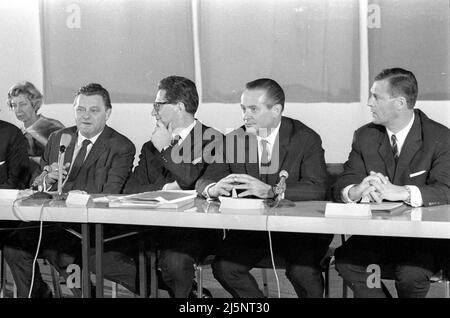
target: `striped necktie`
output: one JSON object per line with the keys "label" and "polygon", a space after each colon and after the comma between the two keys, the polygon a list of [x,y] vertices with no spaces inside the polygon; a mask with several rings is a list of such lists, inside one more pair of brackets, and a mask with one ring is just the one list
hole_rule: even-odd
{"label": "striped necktie", "polygon": [[397,143],[397,139],[395,135],[392,135],[391,137],[392,151],[395,161],[396,165],[397,164],[399,156],[399,152]]}
{"label": "striped necktie", "polygon": [[76,179],[85,159],[88,145],[91,144],[91,140],[86,139],[82,141],[82,146],[79,151],[76,157],[69,175],[67,181],[70,182]]}

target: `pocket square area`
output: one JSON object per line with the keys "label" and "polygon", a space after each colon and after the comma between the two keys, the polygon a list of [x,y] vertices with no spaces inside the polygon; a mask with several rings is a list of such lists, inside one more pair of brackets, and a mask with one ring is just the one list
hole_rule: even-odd
{"label": "pocket square area", "polygon": [[410,177],[410,178],[418,176],[426,172],[426,170],[421,170],[423,171],[416,172],[409,175]]}
{"label": "pocket square area", "polygon": [[0,165],[2,165],[6,162],[4,161],[2,161],[1,160]]}

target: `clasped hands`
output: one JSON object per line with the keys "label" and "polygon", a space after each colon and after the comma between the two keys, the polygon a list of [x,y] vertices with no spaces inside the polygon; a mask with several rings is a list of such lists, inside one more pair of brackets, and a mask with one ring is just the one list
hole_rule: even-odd
{"label": "clasped hands", "polygon": [[352,187],[348,192],[349,198],[353,201],[358,201],[366,197],[372,202],[381,203],[385,199],[391,201],[403,201],[407,200],[409,194],[407,190],[404,186],[398,186],[391,183],[388,177],[383,175],[383,174],[370,171],[370,174],[359,184]]}
{"label": "clasped hands", "polygon": [[263,182],[258,179],[246,174],[231,174],[222,179],[214,185],[208,189],[208,193],[210,197],[226,196],[230,196],[232,189],[241,190],[245,190],[238,194],[238,197],[255,196],[261,198],[272,198],[274,195],[271,186]]}

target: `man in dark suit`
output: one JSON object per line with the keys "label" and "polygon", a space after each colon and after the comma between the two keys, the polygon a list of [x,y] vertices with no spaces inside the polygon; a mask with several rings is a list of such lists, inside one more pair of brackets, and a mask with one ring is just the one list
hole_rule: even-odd
{"label": "man in dark suit", "polygon": [[[207,198],[216,198],[221,195],[228,196],[236,189],[240,198],[250,196],[266,199],[274,198],[276,190],[274,186],[278,180],[280,170],[286,170],[289,174],[285,195],[287,199],[296,201],[325,199],[327,175],[320,135],[299,121],[283,116],[285,97],[282,88],[272,79],[258,79],[247,84],[241,98],[241,105],[244,122],[244,126],[228,135],[224,146],[225,162],[211,164],[197,183],[197,191]],[[255,231],[241,231],[233,230],[228,232],[212,266],[214,276],[233,297],[264,297],[253,276],[249,272],[260,260],[269,255],[269,242],[267,233]],[[272,233],[273,252],[284,257],[286,264],[286,274],[299,297],[323,297],[323,280],[321,272],[320,263],[332,239],[332,235],[288,233]]]}
{"label": "man in dark suit", "polygon": [[7,122],[0,120],[0,189],[23,189],[28,184],[30,175],[27,151],[27,143],[20,130],[15,126]]}
{"label": "man in dark suit", "polygon": [[[7,122],[0,120],[0,189],[23,189],[28,185],[31,173],[28,157],[26,140],[20,130],[15,126]],[[0,227],[9,228],[14,229],[17,225],[17,221],[0,221]],[[0,249],[3,245],[4,240],[10,232],[3,230],[0,233]]]}
{"label": "man in dark suit", "polygon": [[[334,193],[336,200],[344,202],[376,201],[401,201],[413,207],[430,206],[450,203],[450,129],[430,119],[421,111],[414,108],[418,92],[417,80],[412,72],[400,68],[384,69],[376,78],[370,90],[371,94],[368,103],[373,117],[373,121],[357,130],[354,135],[351,152],[341,175],[334,186]],[[425,297],[429,289],[429,278],[439,266],[439,255],[446,252],[443,240],[360,236],[353,236],[336,251],[336,267],[346,282],[353,290],[356,297],[386,297],[380,284],[367,284],[371,272],[366,269],[372,264],[380,265],[382,277],[386,276],[388,268],[394,269],[392,275],[396,282],[398,297]]]}
{"label": "man in dark suit", "polygon": [[[170,76],[160,81],[152,113],[157,122],[150,141],[144,144],[141,151],[139,162],[125,186],[124,193],[138,193],[147,191],[166,190],[194,190],[196,181],[204,172],[214,153],[204,152],[205,147],[213,148],[212,143],[223,137],[218,131],[204,125],[194,117],[198,107],[198,95],[195,83],[186,78],[178,76]],[[194,265],[201,258],[207,255],[213,249],[215,244],[221,237],[221,232],[216,230],[163,227],[151,227],[147,233],[146,239],[156,241],[160,251],[158,261],[163,280],[172,296],[179,298],[187,298],[193,290]],[[136,251],[128,238],[116,243],[116,248],[110,248],[105,254],[105,260],[113,265],[110,270],[105,269],[105,275],[118,281],[132,291],[136,291],[137,270],[135,265]],[[124,269],[114,271],[115,267]]]}
{"label": "man in dark suit", "polygon": [[[46,147],[41,162],[41,167],[46,169],[50,172],[46,175],[44,185],[47,190],[56,190],[58,175],[58,155],[60,147],[60,140],[64,134],[71,136],[71,141],[66,150],[65,161],[63,168],[64,184],[63,191],[78,190],[90,193],[120,193],[131,171],[135,152],[135,148],[132,142],[127,138],[105,124],[112,110],[109,92],[99,84],[90,84],[81,88],[76,95],[74,103],[76,126],[63,129],[52,134]],[[17,287],[19,297],[27,297],[31,284],[32,265],[39,231],[20,229],[9,239],[4,251],[6,259],[11,268]],[[44,229],[44,234],[40,250],[41,257],[47,258],[59,271],[62,275],[67,276],[63,268],[75,260],[81,249],[81,242],[79,238],[67,232],[61,224]],[[51,295],[48,286],[43,282],[37,266],[33,289],[31,297],[43,297]]]}

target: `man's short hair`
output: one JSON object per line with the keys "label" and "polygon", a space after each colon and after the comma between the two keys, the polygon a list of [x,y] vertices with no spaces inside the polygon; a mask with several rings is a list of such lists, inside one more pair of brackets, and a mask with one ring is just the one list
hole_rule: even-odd
{"label": "man's short hair", "polygon": [[267,78],[261,78],[256,80],[246,83],[245,88],[248,90],[254,90],[261,89],[266,92],[265,96],[266,106],[270,108],[274,105],[279,104],[282,106],[282,110],[284,110],[285,96],[284,92],[280,85],[275,81],[271,79]]}
{"label": "man's short hair", "polygon": [[158,90],[165,90],[166,94],[166,98],[169,102],[173,103],[182,102],[185,106],[185,111],[194,115],[198,109],[199,99],[198,94],[195,83],[189,79],[184,77],[178,76],[170,76],[161,80],[158,85]]}
{"label": "man's short hair", "polygon": [[90,83],[85,86],[81,87],[78,91],[75,96],[75,98],[80,95],[90,96],[94,95],[98,95],[102,96],[106,108],[107,108],[111,109],[112,107],[109,92],[103,87],[100,84],[96,83]]}
{"label": "man's short hair", "polygon": [[39,90],[31,83],[27,81],[23,81],[15,84],[9,89],[7,97],[7,105],[12,109],[12,104],[11,102],[13,97],[16,97],[20,95],[24,95],[31,103],[32,106],[36,112],[40,108],[42,104],[43,96]]}
{"label": "man's short hair", "polygon": [[418,94],[418,86],[416,78],[413,73],[407,70],[400,68],[392,68],[388,69],[385,69],[378,74],[375,78],[375,81],[385,80],[389,83],[390,87],[390,96],[395,97],[401,96],[405,98],[407,103],[408,108],[411,109],[415,106]]}

